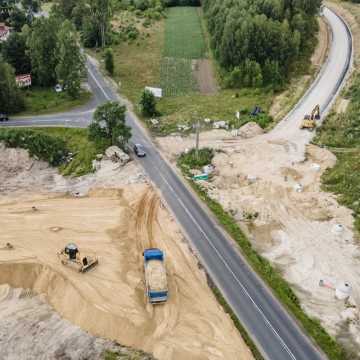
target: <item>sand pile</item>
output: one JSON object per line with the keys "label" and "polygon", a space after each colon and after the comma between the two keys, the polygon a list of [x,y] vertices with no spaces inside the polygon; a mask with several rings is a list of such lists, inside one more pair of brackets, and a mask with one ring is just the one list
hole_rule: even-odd
{"label": "sand pile", "polygon": [[241,127],[238,131],[238,136],[242,137],[243,138],[251,138],[264,133],[263,129],[256,123],[254,122],[249,122]]}
{"label": "sand pile", "polygon": [[17,360],[21,359],[32,360],[44,359],[100,360],[104,359],[104,352],[108,350],[119,353],[125,358],[132,356],[140,360],[149,360],[154,358],[150,355],[120,346],[110,341],[92,336],[66,320],[62,319],[44,300],[41,296],[37,296],[29,290],[11,288],[7,285],[0,285],[0,358],[4,360]]}

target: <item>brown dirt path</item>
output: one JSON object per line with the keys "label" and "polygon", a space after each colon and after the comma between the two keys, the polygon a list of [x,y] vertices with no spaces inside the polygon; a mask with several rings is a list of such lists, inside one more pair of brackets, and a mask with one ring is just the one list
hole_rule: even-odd
{"label": "brown dirt path", "polygon": [[194,75],[197,80],[201,94],[208,95],[215,94],[218,92],[218,88],[214,74],[213,66],[211,60],[207,59],[196,60]]}

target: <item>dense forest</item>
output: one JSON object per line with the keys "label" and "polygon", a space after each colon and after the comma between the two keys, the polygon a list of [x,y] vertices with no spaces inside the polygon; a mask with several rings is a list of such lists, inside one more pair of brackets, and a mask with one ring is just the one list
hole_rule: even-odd
{"label": "dense forest", "polygon": [[290,73],[296,69],[297,60],[308,57],[316,42],[315,35],[318,29],[316,18],[321,5],[321,0],[203,0],[202,2],[211,38],[211,45],[221,66],[229,72],[227,81],[229,86],[251,86],[272,85],[278,88],[285,82]]}

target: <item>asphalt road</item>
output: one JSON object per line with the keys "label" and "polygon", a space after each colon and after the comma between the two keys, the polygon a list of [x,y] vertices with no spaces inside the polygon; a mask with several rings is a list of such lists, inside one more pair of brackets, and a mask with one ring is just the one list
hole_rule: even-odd
{"label": "asphalt road", "polygon": [[[165,200],[189,239],[201,261],[243,325],[247,330],[265,358],[273,360],[316,360],[326,358],[322,354],[303,333],[295,322],[243,259],[235,245],[223,232],[214,219],[206,212],[173,169],[168,165],[132,114],[127,113],[127,123],[133,127],[133,141],[142,143],[147,150],[147,157],[139,160],[152,181],[161,192]],[[333,32],[333,41],[329,59],[315,83],[295,109],[274,131],[285,135],[284,128],[288,127],[290,135],[302,116],[318,102],[324,112],[342,83],[351,59],[351,36],[342,20],[326,8],[325,13]],[[66,114],[43,116],[35,119],[25,118],[11,120],[7,126],[43,125],[49,126],[58,125],[65,126],[86,127],[91,120],[92,108],[85,108]],[[118,95],[104,79],[93,64],[88,62],[89,82],[95,93],[95,103],[101,103],[108,100],[119,100]],[[306,142],[308,135],[303,135]]]}

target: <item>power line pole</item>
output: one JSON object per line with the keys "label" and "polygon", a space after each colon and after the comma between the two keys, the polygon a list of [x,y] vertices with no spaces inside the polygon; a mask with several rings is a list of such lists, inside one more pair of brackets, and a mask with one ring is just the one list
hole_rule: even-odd
{"label": "power line pole", "polygon": [[197,122],[195,126],[196,128],[196,143],[195,147],[196,151],[196,157],[199,158],[199,149],[200,127],[200,120],[197,120]]}

